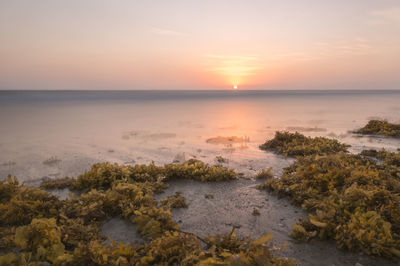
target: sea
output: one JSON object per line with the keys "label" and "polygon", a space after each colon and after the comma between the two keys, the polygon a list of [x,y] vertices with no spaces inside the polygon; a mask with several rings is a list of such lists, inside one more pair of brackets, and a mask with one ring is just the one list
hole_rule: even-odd
{"label": "sea", "polygon": [[[89,169],[93,163],[108,162],[129,165],[153,163],[157,165],[182,162],[194,158],[210,164],[220,164],[236,170],[243,178],[229,182],[203,183],[187,180],[169,182],[169,187],[160,195],[156,195],[157,200],[180,191],[188,202],[189,208],[172,210],[172,218],[178,223],[181,230],[205,237],[210,234],[229,234],[235,225],[238,229],[234,232],[240,237],[250,236],[253,240],[267,233],[272,233],[274,246],[287,246],[281,253],[285,256],[294,258],[302,265],[399,265],[394,262],[379,258],[338,250],[333,241],[314,240],[307,243],[299,243],[290,238],[292,227],[299,219],[308,215],[301,208],[291,205],[288,200],[256,188],[262,181],[253,179],[257,172],[271,167],[276,179],[280,176],[284,167],[290,165],[295,159],[260,150],[259,145],[274,137],[276,131],[299,132],[308,136],[324,136],[351,145],[349,152],[357,153],[365,149],[385,149],[394,151],[400,148],[400,139],[372,136],[361,136],[352,132],[362,127],[371,119],[385,119],[391,122],[400,123],[400,91],[377,90],[373,91],[239,91],[0,91],[0,181],[10,175],[15,176],[26,185],[38,186],[42,180],[75,177]],[[134,224],[119,218],[113,218],[101,222],[101,234],[122,242],[140,244],[145,241],[137,232]],[[50,191],[62,199],[69,198],[69,190]],[[204,198],[205,193],[214,195],[213,199]],[[260,216],[251,215],[255,208],[259,211]]]}
{"label": "sea", "polygon": [[400,122],[400,91],[375,90],[359,91],[354,90],[340,91],[266,91],[227,90],[221,91],[186,91],[0,91],[0,180],[11,174],[28,183],[36,183],[45,178],[74,177],[87,170],[95,162],[115,162],[121,164],[147,164],[153,162],[158,165],[195,158],[211,164],[216,163],[219,156],[225,159],[226,165],[250,177],[261,169],[272,167],[278,174],[291,160],[259,149],[259,145],[273,137],[276,131],[297,131],[306,135],[334,138],[351,145],[350,152],[357,152],[368,148],[395,150],[400,146],[399,140],[353,134],[353,131],[363,126],[371,119],[386,119],[392,122]]}

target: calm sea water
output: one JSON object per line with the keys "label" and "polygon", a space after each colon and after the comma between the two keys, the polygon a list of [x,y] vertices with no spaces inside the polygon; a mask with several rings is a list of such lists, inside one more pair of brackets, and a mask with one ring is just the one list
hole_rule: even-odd
{"label": "calm sea water", "polygon": [[0,91],[0,178],[4,178],[9,174],[15,175],[27,182],[37,181],[44,177],[57,178],[65,176],[75,176],[89,168],[92,163],[107,161],[129,164],[154,162],[160,164],[195,158],[214,164],[216,155],[229,159],[228,166],[248,175],[252,175],[261,168],[273,167],[277,173],[292,160],[259,150],[258,146],[267,139],[273,137],[275,131],[280,130],[298,131],[309,136],[325,136],[338,139],[352,145],[351,152],[357,152],[365,148],[386,148],[392,151],[400,146],[399,140],[371,137],[359,137],[349,132],[362,126],[371,118],[387,119],[393,122],[400,122],[400,91]]}

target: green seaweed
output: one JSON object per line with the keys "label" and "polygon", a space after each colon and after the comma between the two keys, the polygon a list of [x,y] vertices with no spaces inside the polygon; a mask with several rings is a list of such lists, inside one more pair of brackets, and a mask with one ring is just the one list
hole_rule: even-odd
{"label": "green seaweed", "polygon": [[358,130],[354,131],[354,133],[366,135],[377,135],[388,136],[398,138],[400,137],[400,124],[397,124],[391,123],[386,120],[370,120],[366,125]]}
{"label": "green seaweed", "polygon": [[288,132],[284,131],[284,132],[277,131],[274,138],[270,140],[267,140],[264,144],[260,145],[260,149],[268,151],[272,151],[285,156],[301,156],[314,155],[333,154],[339,152],[347,152],[347,148],[351,146],[343,144],[334,139],[330,139],[323,137],[316,137],[314,138],[305,136],[297,132],[293,133]]}

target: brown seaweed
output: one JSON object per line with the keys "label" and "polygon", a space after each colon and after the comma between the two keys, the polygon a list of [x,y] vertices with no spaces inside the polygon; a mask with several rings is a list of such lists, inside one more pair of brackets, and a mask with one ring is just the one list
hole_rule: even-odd
{"label": "brown seaweed", "polygon": [[173,195],[171,195],[166,197],[161,200],[161,204],[164,206],[168,206],[170,208],[187,208],[188,206],[188,205],[186,201],[181,192],[177,192]]}
{"label": "brown seaweed", "polygon": [[397,124],[391,123],[386,120],[370,120],[366,125],[358,130],[354,131],[354,133],[366,135],[379,135],[392,137],[399,138],[400,136],[400,124]]}
{"label": "brown seaweed", "polygon": [[343,144],[336,140],[323,137],[316,137],[314,138],[305,136],[297,132],[296,133],[284,132],[277,131],[274,138],[270,140],[267,140],[264,144],[260,145],[260,149],[268,151],[272,151],[285,156],[297,156],[318,155],[331,154],[339,152],[347,152],[347,148],[351,146]]}
{"label": "brown seaweed", "polygon": [[[212,166],[193,159],[182,164],[171,164],[163,166],[147,165],[128,166],[106,163],[93,165],[90,170],[74,179],[53,180],[43,182],[41,188],[26,187],[15,178],[8,177],[6,181],[0,181],[0,247],[2,251],[0,257],[0,265],[151,265],[208,265],[212,264],[261,265],[267,263],[271,265],[296,265],[292,259],[280,258],[270,250],[274,248],[268,243],[270,236],[264,237],[252,242],[248,239],[241,240],[232,234],[220,236],[210,236],[205,240],[193,234],[181,231],[178,224],[172,220],[170,208],[184,205],[184,197],[179,193],[167,198],[160,207],[153,195],[163,190],[167,185],[167,180],[180,179],[191,179],[204,182],[209,181],[224,181],[236,179],[236,172],[221,166]],[[143,237],[149,239],[148,243],[140,245],[117,243],[111,239],[111,244],[104,244],[104,237],[100,233],[100,223],[112,217],[120,217],[131,221]],[[43,190],[44,187],[53,189],[63,187],[82,192],[77,196],[70,195],[67,200],[60,200]]]}
{"label": "brown seaweed", "polygon": [[395,159],[400,155],[384,151],[376,152],[367,151],[361,154],[381,157],[381,162],[361,155],[355,155],[342,153],[320,156],[316,155],[312,156],[300,157],[290,166],[284,169],[284,172],[280,179],[269,179],[258,188],[275,191],[280,195],[289,197],[295,205],[299,205],[310,212],[308,219],[299,221],[299,224],[295,225],[291,234],[294,239],[307,240],[313,237],[335,239],[338,247],[354,251],[383,256],[391,258],[400,257],[400,193],[400,168]]}

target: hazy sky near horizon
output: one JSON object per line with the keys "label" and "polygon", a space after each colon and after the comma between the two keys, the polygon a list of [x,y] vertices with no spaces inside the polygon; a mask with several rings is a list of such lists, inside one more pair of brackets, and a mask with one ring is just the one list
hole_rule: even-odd
{"label": "hazy sky near horizon", "polygon": [[400,0],[339,0],[335,1],[303,0],[262,1],[258,0],[170,0],[166,1],[144,0],[70,0],[66,1],[44,0],[0,0],[0,89],[230,89],[235,83],[242,89],[400,89]]}

